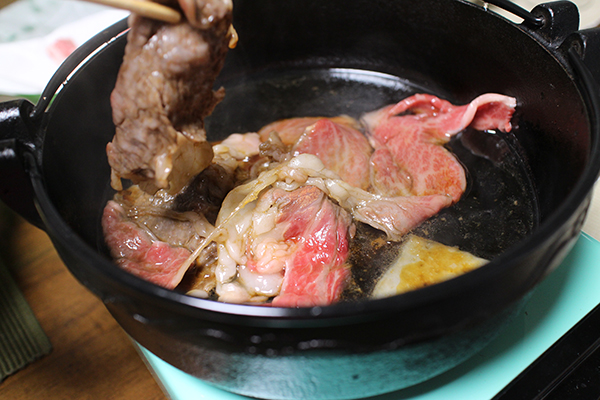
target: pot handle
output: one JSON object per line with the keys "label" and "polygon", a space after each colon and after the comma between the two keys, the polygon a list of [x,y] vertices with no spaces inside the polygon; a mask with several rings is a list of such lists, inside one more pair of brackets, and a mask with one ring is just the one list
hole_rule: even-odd
{"label": "pot handle", "polygon": [[593,29],[582,30],[574,33],[566,40],[562,47],[563,47],[565,52],[571,52],[571,62],[573,63],[573,57],[576,57],[582,61],[585,65],[598,85],[600,86],[600,28],[591,28]]}
{"label": "pot handle", "polygon": [[[570,1],[555,1],[538,5],[530,12],[509,0],[487,0],[486,2],[501,8],[523,19],[521,28],[539,40],[559,57],[570,71],[574,69],[574,74],[580,76],[584,82],[584,87],[593,87],[600,86],[600,28],[595,28],[584,30],[579,30],[579,12],[577,6]],[[584,64],[592,75],[587,76],[586,72],[581,71]]]}
{"label": "pot handle", "polygon": [[578,9],[576,5],[570,1],[555,1],[540,4],[533,8],[530,12],[508,0],[487,0],[486,2],[494,5],[523,19],[521,29],[532,35],[550,49],[557,49],[570,34],[578,30],[579,26],[580,18]]}
{"label": "pot handle", "polygon": [[27,172],[28,168],[25,164],[23,155],[26,151],[33,153],[36,147],[35,140],[31,133],[35,131],[30,116],[34,107],[32,103],[24,99],[9,101],[0,104],[0,169],[2,177],[0,181],[0,199],[8,206],[22,216],[28,221],[38,227],[44,229],[42,221],[35,207],[33,189]]}
{"label": "pot handle", "polygon": [[[41,127],[44,114],[55,96],[62,86],[68,82],[69,78],[87,58],[92,57],[99,50],[128,31],[127,19],[124,19],[100,32],[74,51],[61,65],[54,74],[48,83],[35,106],[27,100],[21,99],[0,103],[0,200],[35,226],[45,230],[43,222],[35,206],[35,197],[29,174],[28,160],[40,164],[42,141]],[[24,156],[27,152],[31,157]]]}
{"label": "pot handle", "polygon": [[496,6],[521,18],[524,20],[524,24],[534,27],[539,27],[543,25],[545,21],[542,16],[537,16],[511,1],[507,0],[488,0],[485,2]]}

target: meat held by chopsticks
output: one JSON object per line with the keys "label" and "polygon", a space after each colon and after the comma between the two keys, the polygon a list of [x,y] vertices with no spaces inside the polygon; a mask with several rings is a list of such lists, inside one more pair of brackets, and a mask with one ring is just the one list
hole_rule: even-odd
{"label": "meat held by chopsticks", "polygon": [[166,189],[172,193],[178,192],[191,179],[211,163],[213,156],[212,147],[206,140],[204,120],[223,97],[224,89],[213,91],[213,85],[223,65],[232,35],[232,0],[181,0],[177,3],[171,0],[165,4],[181,9],[186,17],[179,24],[168,24],[134,15],[130,17],[130,31],[123,61],[111,99],[116,132],[112,141],[107,146],[107,154],[111,170],[111,185],[116,190],[122,190],[122,179],[129,179],[151,194],[159,189]]}

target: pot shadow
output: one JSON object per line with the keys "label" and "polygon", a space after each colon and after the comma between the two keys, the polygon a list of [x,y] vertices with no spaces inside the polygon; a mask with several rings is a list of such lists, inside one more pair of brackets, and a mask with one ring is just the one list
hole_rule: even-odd
{"label": "pot shadow", "polygon": [[[476,382],[478,373],[481,369],[494,368],[499,371],[498,367],[494,367],[494,363],[501,367],[505,377],[512,374],[508,381],[504,381],[488,397],[492,397],[523,370],[516,370],[506,363],[506,359],[519,356],[514,354],[520,347],[527,344],[533,334],[544,328],[555,307],[562,307],[561,302],[568,294],[569,281],[574,282],[577,269],[581,262],[586,262],[586,255],[589,251],[590,240],[581,236],[575,247],[565,259],[560,266],[547,277],[529,294],[530,298],[523,309],[501,329],[497,337],[480,352],[457,366],[444,373],[419,384],[393,392],[368,398],[363,400],[400,400],[418,398],[438,392],[442,393],[448,386],[448,396],[453,392],[449,387],[460,379],[472,388],[468,391],[475,396],[482,396],[481,392],[475,389],[479,386]],[[494,383],[488,380],[483,383],[488,387],[488,391],[493,389]],[[594,245],[599,244],[593,240]]]}

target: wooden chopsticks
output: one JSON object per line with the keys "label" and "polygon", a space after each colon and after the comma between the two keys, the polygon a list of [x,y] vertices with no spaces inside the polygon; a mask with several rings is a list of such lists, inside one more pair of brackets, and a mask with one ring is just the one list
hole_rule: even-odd
{"label": "wooden chopsticks", "polygon": [[154,19],[170,23],[178,23],[181,19],[181,14],[177,11],[167,6],[150,1],[138,0],[84,0],[91,2],[105,5],[116,8],[127,10],[145,17]]}

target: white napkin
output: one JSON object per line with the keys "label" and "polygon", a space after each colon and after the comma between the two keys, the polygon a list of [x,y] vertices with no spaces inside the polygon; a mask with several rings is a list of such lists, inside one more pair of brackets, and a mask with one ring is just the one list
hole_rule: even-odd
{"label": "white napkin", "polygon": [[128,11],[109,9],[82,18],[58,27],[48,34],[38,37],[22,40],[0,43],[0,93],[8,95],[35,95],[41,93],[57,68],[71,52],[99,32],[129,15]]}

